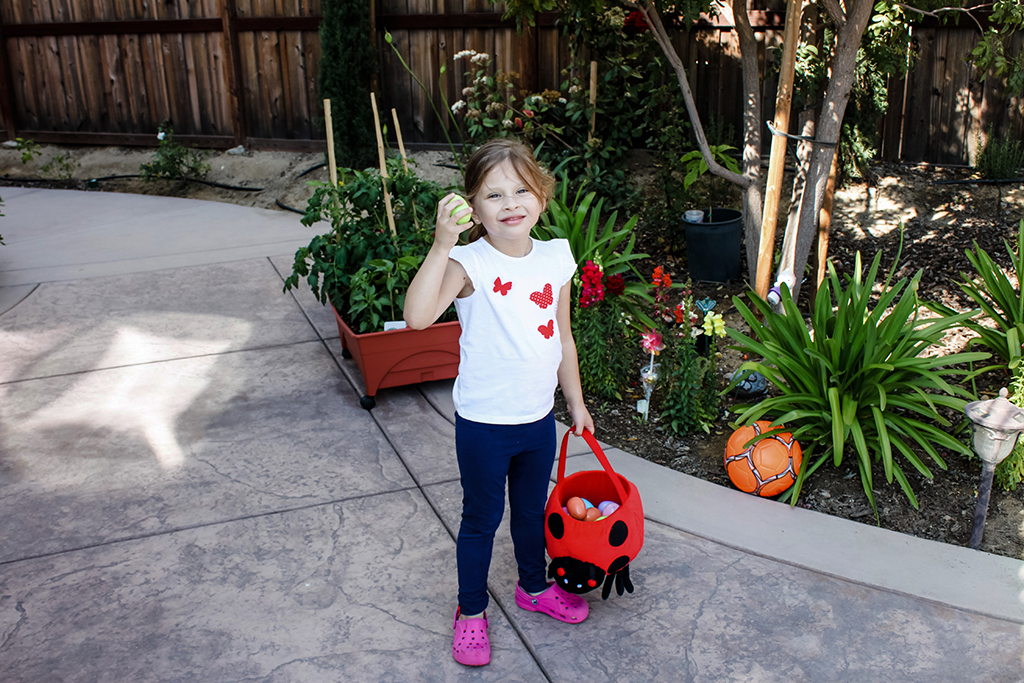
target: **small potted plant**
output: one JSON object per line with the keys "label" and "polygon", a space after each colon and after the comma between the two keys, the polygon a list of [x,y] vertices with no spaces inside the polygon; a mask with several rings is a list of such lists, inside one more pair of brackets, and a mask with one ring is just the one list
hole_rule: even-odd
{"label": "small potted plant", "polygon": [[[726,195],[716,187],[717,178],[712,178],[708,199],[713,206],[697,207],[684,213],[688,268],[692,279],[696,281],[727,282],[740,276],[740,256],[742,245],[742,211],[714,206]],[[687,190],[708,172],[708,166],[699,150],[693,150],[679,159],[686,171],[683,187]],[[737,163],[728,153],[736,149],[726,144],[712,145],[710,150],[717,162],[734,172],[740,172]]]}
{"label": "small potted plant", "polygon": [[388,185],[394,222],[394,232],[389,221],[380,171],[341,169],[339,184],[309,182],[314,189],[301,222],[309,227],[324,221],[331,227],[296,252],[292,274],[285,279],[284,291],[296,288],[303,278],[320,302],[333,308],[345,356],[354,358],[362,374],[367,392],[360,402],[366,410],[374,407],[377,389],[456,376],[459,359],[458,341],[461,331],[452,308],[439,322],[424,330],[409,330],[401,320],[407,288],[431,246],[437,202],[446,192],[439,184],[421,179],[398,160],[391,158],[388,162]]}

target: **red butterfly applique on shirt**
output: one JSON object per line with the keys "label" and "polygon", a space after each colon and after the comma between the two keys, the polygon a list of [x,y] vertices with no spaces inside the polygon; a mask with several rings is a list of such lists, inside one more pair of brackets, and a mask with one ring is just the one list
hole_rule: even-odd
{"label": "red butterfly applique on shirt", "polygon": [[553,302],[553,296],[551,284],[545,284],[543,290],[531,293],[529,299],[535,303],[543,309],[552,304]]}
{"label": "red butterfly applique on shirt", "polygon": [[495,279],[493,291],[498,292],[503,296],[507,295],[512,287],[512,282],[502,283],[499,277]]}
{"label": "red butterfly applique on shirt", "polygon": [[553,320],[549,320],[546,325],[542,325],[538,327],[538,331],[543,335],[545,339],[549,339],[553,336],[554,332],[553,325]]}

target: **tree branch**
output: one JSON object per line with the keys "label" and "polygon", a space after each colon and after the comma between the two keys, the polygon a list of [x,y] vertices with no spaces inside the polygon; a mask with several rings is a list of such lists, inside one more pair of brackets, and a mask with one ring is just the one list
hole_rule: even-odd
{"label": "tree branch", "polygon": [[641,13],[654,34],[655,38],[676,74],[692,126],[703,158],[712,174],[745,188],[753,184],[754,180],[750,177],[732,172],[720,165],[714,158],[704,132],[687,79],[686,69],[674,48],[652,0],[642,0],[642,2],[624,2],[628,6],[634,8]]}
{"label": "tree branch", "polygon": [[846,15],[838,0],[821,0],[828,14],[839,30],[846,24]]}
{"label": "tree branch", "polygon": [[973,11],[975,10],[994,6],[991,4],[981,5],[969,8],[957,7],[944,7],[929,11],[901,3],[894,3],[893,7],[898,7],[908,12],[913,12],[938,19],[941,18],[939,13],[950,12],[957,12],[965,14],[975,23],[980,33],[984,33],[984,29],[978,18],[974,16]]}

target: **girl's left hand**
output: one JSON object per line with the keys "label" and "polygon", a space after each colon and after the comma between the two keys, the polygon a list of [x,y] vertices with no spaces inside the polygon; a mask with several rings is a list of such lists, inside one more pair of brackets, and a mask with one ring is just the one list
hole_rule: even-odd
{"label": "girl's left hand", "polygon": [[581,405],[577,406],[567,406],[568,411],[573,420],[573,424],[571,430],[574,435],[578,436],[582,436],[582,430],[585,429],[589,431],[593,434],[595,429],[593,420],[585,405]]}

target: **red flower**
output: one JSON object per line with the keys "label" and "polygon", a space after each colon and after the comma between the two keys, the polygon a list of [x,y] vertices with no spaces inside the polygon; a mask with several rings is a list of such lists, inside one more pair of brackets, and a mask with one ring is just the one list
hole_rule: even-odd
{"label": "red flower", "polygon": [[607,292],[610,295],[618,296],[624,294],[624,278],[620,273],[615,275],[608,276],[605,283]]}
{"label": "red flower", "polygon": [[527,117],[534,117],[534,113],[533,111],[524,109],[523,112]]}
{"label": "red flower", "polygon": [[522,128],[523,124],[521,118],[517,117],[515,119],[515,123],[518,128]]}
{"label": "red flower", "polygon": [[591,261],[588,261],[583,267],[581,276],[582,282],[582,291],[580,301],[581,307],[586,308],[604,299],[604,288],[601,282],[603,275],[602,269]]}
{"label": "red flower", "polygon": [[638,11],[634,11],[629,13],[625,19],[624,26],[637,28],[641,33],[650,29],[642,13]]}

